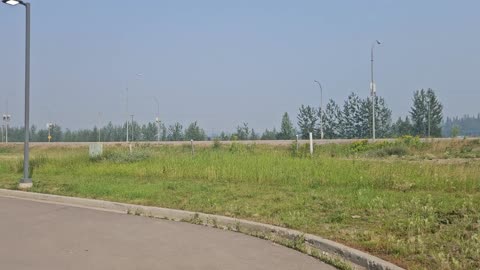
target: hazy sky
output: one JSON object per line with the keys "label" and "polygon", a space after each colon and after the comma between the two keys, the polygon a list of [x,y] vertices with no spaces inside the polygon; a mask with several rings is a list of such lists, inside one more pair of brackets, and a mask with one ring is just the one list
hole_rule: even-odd
{"label": "hazy sky", "polygon": [[[157,110],[154,95],[160,101],[160,116],[167,124],[177,121],[185,125],[196,119],[208,132],[233,129],[244,121],[258,131],[280,125],[281,114],[287,110],[295,121],[298,107],[302,104],[319,106],[320,94],[313,80],[320,80],[324,87],[324,100],[331,98],[341,103],[352,90],[363,96],[369,95],[370,61],[370,47],[375,38],[384,42],[376,50],[376,77],[378,94],[384,97],[396,117],[408,114],[413,91],[420,88],[434,88],[443,102],[446,116],[480,113],[480,0],[400,0],[262,1],[212,1],[112,0],[92,1],[32,0],[32,61],[31,104],[32,122],[43,128],[48,120],[73,129],[91,127],[96,124],[100,111],[104,120],[119,124],[126,119],[125,90],[129,86],[130,111],[139,122],[153,121]],[[24,8],[11,7],[0,3],[0,111],[4,112],[7,96],[14,125],[23,125],[24,31]]]}

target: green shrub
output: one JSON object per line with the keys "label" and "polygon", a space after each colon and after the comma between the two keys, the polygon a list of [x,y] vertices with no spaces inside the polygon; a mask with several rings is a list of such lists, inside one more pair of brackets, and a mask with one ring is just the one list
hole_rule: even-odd
{"label": "green shrub", "polygon": [[423,144],[418,136],[405,135],[398,139],[398,142],[410,147],[418,147],[416,148],[423,146]]}
{"label": "green shrub", "polygon": [[213,144],[212,148],[215,149],[221,149],[221,145],[222,147],[220,140],[217,138],[215,138],[213,142]]}
{"label": "green shrub", "polygon": [[403,145],[395,145],[393,146],[388,146],[378,149],[374,150],[367,155],[369,156],[378,157],[397,156],[403,156],[407,155],[409,151],[407,147]]}
{"label": "green shrub", "polygon": [[350,152],[355,153],[365,152],[365,151],[369,149],[369,147],[368,140],[360,140],[362,141],[357,141],[352,143],[350,146]]}

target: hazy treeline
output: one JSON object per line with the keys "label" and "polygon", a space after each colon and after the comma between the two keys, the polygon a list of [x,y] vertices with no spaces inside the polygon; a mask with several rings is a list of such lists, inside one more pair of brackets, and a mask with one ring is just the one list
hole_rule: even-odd
{"label": "hazy treeline", "polygon": [[[352,92],[341,105],[330,99],[323,108],[301,105],[296,116],[296,127],[287,112],[281,118],[280,128],[267,129],[260,133],[249,127],[247,122],[237,126],[235,131],[230,133],[224,132],[207,136],[205,130],[200,127],[196,121],[185,127],[178,122],[168,125],[162,122],[158,124],[154,122],[143,124],[136,122],[129,122],[129,141],[177,141],[192,140],[199,141],[212,139],[229,140],[284,140],[295,139],[298,133],[299,138],[307,139],[310,131],[316,139],[321,137],[322,126],[325,139],[345,138],[370,138],[372,134],[372,103],[371,98],[362,98]],[[375,115],[376,137],[380,138],[410,135],[424,137],[442,137],[442,124],[445,125],[443,135],[447,136],[464,134],[465,135],[478,135],[480,128],[480,115],[476,118],[464,117],[460,119],[456,118],[443,122],[443,107],[432,89],[426,90],[422,89],[414,92],[411,108],[408,116],[392,121],[392,113],[383,97],[376,97]],[[73,130],[67,129],[63,130],[60,126],[54,126],[50,131],[53,141],[78,142],[109,141],[126,141],[127,124],[115,125],[110,123],[100,128]],[[48,141],[48,130],[32,126],[30,131],[31,141],[42,142]],[[12,126],[9,130],[9,141],[23,141],[23,128]],[[2,129],[2,138],[4,138],[4,129]]]}
{"label": "hazy treeline", "polygon": [[463,117],[447,118],[444,124],[443,131],[443,136],[449,137],[464,136],[480,136],[480,113],[476,117],[474,116],[464,115]]}

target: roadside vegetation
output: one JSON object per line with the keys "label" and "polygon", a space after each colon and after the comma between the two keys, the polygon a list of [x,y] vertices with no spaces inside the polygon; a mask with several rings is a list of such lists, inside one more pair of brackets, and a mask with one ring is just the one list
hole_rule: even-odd
{"label": "roadside vegetation", "polygon": [[[457,140],[422,142],[418,138],[406,136],[395,141],[372,143],[360,141],[349,144],[330,144],[315,147],[314,156],[310,156],[308,146],[302,145],[297,149],[295,142],[290,146],[223,144],[216,142],[208,146],[197,147],[193,156],[189,144],[175,146],[136,144],[132,153],[124,146],[108,146],[101,157],[90,159],[87,147],[53,147],[39,146],[32,149],[32,176],[34,180],[33,192],[38,192],[100,199],[189,210],[241,218],[282,226],[322,236],[371,253],[409,269],[480,269],[480,140]],[[0,146],[0,188],[15,189],[22,174],[22,146]]]}

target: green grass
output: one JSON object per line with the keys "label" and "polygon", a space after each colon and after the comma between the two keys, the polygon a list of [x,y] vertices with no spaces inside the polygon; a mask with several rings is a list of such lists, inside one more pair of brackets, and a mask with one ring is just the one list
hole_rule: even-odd
{"label": "green grass", "polygon": [[[290,147],[236,144],[197,148],[193,157],[188,145],[176,147],[144,145],[135,147],[132,155],[126,147],[110,146],[101,158],[89,159],[87,147],[38,147],[32,149],[34,192],[93,198],[197,211],[241,218],[297,229],[304,232],[315,234],[361,249],[410,269],[480,269],[480,160],[480,141],[461,141],[422,143],[414,138],[405,138],[395,142],[371,144],[360,142],[344,145],[316,146],[314,157],[309,157],[308,148],[303,145],[297,153],[294,146]],[[1,147],[0,154],[0,187],[15,189],[22,172],[21,147]]]}

